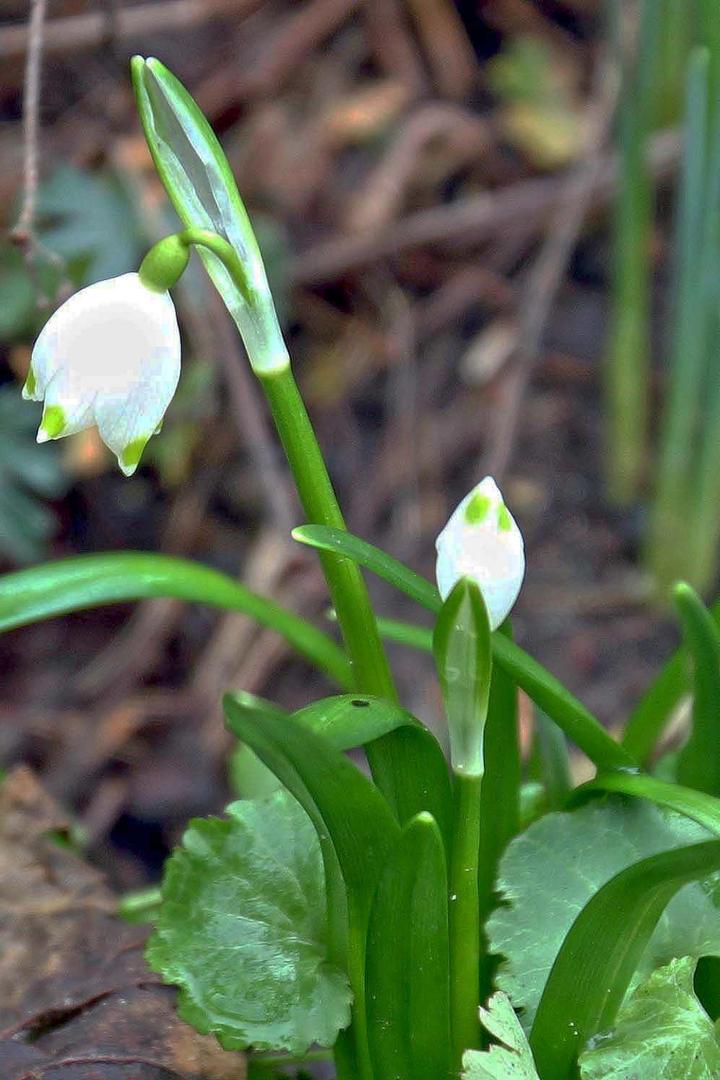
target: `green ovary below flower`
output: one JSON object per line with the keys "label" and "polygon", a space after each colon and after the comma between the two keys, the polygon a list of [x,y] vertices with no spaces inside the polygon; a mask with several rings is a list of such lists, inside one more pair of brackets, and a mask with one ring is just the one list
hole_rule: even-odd
{"label": "green ovary below flower", "polygon": [[169,293],[148,287],[135,272],[88,286],[72,296],[50,317],[35,343],[23,397],[45,403],[37,438],[39,443],[69,435],[96,425],[102,439],[118,459],[121,470],[129,477],[136,469],[146,442],[157,430],[175,392],[180,374],[180,337],[174,306]]}

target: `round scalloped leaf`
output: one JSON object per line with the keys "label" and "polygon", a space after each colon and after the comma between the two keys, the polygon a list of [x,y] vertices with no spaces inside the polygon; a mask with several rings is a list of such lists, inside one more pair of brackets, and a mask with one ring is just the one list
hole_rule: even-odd
{"label": "round scalloped leaf", "polygon": [[638,1077],[651,1077],[655,1080],[713,1080],[720,1075],[720,1041],[714,1025],[695,995],[693,984],[696,958],[683,957],[652,973],[648,979],[638,987],[623,1006],[611,1031],[594,1037],[579,1060],[581,1080],[633,1080]]}
{"label": "round scalloped leaf", "polygon": [[180,987],[179,1010],[183,1018],[204,1034],[214,1033],[226,1049],[274,1049],[302,1055],[313,1042],[331,1047],[339,1031],[350,1023],[351,994],[345,973],[326,961],[326,903],[322,859],[315,830],[304,810],[288,792],[280,791],[262,801],[242,801],[229,805],[226,819],[211,818],[192,821],[181,845],[166,864],[160,915],[147,950],[148,962],[168,982]]}
{"label": "round scalloped leaf", "polygon": [[[594,893],[621,870],[656,853],[713,839],[713,833],[678,813],[662,810],[645,801],[613,797],[590,803],[572,812],[547,814],[512,841],[501,862],[497,888],[505,903],[496,909],[486,925],[492,951],[504,957],[497,976],[496,985],[510,996],[514,1006],[521,1009],[522,1024],[529,1031],[549,972],[570,927]],[[720,955],[720,918],[716,876],[706,882],[684,886],[664,911],[641,962],[633,984],[677,956]]]}

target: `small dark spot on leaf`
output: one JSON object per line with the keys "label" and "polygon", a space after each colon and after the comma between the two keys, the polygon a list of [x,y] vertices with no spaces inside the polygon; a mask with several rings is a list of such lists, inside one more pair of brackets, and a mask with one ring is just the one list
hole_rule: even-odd
{"label": "small dark spot on leaf", "polygon": [[360,699],[353,699],[350,704],[355,707],[369,707],[370,703],[368,701]]}

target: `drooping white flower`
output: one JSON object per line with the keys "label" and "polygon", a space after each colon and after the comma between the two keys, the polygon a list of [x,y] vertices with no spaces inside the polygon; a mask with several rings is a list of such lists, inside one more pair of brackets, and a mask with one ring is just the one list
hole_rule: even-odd
{"label": "drooping white flower", "polygon": [[60,438],[97,425],[101,438],[117,457],[121,469],[128,477],[135,471],[147,440],[157,431],[177,387],[180,371],[180,337],[174,306],[168,292],[149,288],[135,272],[85,287],[67,300],[48,320],[34,346],[29,374],[23,390],[24,398],[44,402],[43,415],[37,437],[38,442]]}
{"label": "drooping white flower", "polygon": [[438,588],[444,600],[461,577],[471,578],[480,587],[488,612],[491,629],[495,630],[505,619],[516,601],[525,572],[524,544],[519,528],[506,506],[494,480],[488,476],[472,489],[460,503],[439,535],[436,542],[437,553],[436,573]]}

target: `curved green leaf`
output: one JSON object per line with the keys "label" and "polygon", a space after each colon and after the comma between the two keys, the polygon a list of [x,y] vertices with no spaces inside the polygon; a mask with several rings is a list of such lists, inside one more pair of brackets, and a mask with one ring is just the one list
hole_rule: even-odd
{"label": "curved green leaf", "polygon": [[260,802],[244,801],[229,805],[226,819],[209,818],[192,821],[180,846],[165,864],[161,909],[146,951],[149,963],[167,982],[180,986],[179,1007],[180,1015],[200,1032],[214,1034],[226,1049],[283,1049],[300,1055],[312,1044],[331,1045],[350,1020],[351,994],[343,968],[328,962],[328,936],[322,859],[316,834],[308,816],[293,797],[283,790]]}
{"label": "curved green leaf", "polygon": [[558,810],[564,807],[572,789],[572,783],[567,743],[563,731],[546,716],[542,711],[538,709],[534,718],[533,740],[528,772],[529,776],[541,783],[545,794],[545,808],[549,810]]}
{"label": "curved green leaf", "polygon": [[668,903],[683,885],[699,880],[720,869],[720,841],[715,840],[654,855],[637,863],[615,876],[592,897],[573,924],[556,959],[541,999],[530,1037],[530,1043],[540,1075],[545,1080],[570,1080],[576,1073],[577,1056],[591,1036],[612,1025],[644,949]]}
{"label": "curved green leaf", "polygon": [[635,762],[628,752],[609,735],[595,717],[546,669],[511,641],[496,632],[493,636],[493,659],[564,732],[599,768],[610,769],[635,766]]}
{"label": "curved green leaf", "polygon": [[198,253],[243,337],[251,363],[258,373],[278,370],[289,366],[289,359],[278,323],[258,246],[226,156],[210,125],[191,96],[175,76],[157,59],[134,56],[131,65],[133,84],[142,126],[157,170],[176,212],[186,226],[207,229],[225,238],[235,249],[247,273],[247,297],[242,293],[219,258],[205,248],[199,248]]}
{"label": "curved green leaf", "polygon": [[720,800],[702,792],[650,776],[618,771],[613,773],[601,774],[593,780],[575,790],[572,801],[583,799],[585,795],[593,793],[615,793],[629,795],[645,799],[659,806],[681,813],[712,832],[720,834]]}
{"label": "curved green leaf", "polygon": [[0,632],[55,616],[98,606],[150,597],[170,597],[241,612],[279,633],[299,652],[343,686],[352,686],[351,670],[343,651],[326,635],[301,618],[249,590],[231,578],[213,569],[185,559],[151,553],[126,552],[81,556],[47,564],[0,577]]}
{"label": "curved green leaf", "polygon": [[[445,840],[449,838],[452,813],[452,799],[449,773],[442,749],[430,731],[408,712],[394,703],[367,695],[349,694],[322,699],[292,714],[295,720],[327,740],[335,749],[343,751],[370,744],[377,739],[392,734],[398,743],[396,787],[399,815],[403,823],[425,809],[433,815]],[[289,716],[267,702],[245,692],[237,692],[230,695],[239,708],[262,713],[269,711],[280,717]]]}
{"label": "curved green leaf", "polygon": [[252,711],[243,707],[234,696],[227,694],[222,701],[228,725],[234,734],[248,745],[299,801],[315,824],[324,852],[330,843],[336,855],[350,901],[366,921],[373,893],[383,865],[399,833],[399,829],[385,801],[378,791],[340,751],[293,716],[276,715],[268,711]]}
{"label": "curved green leaf", "polygon": [[450,1063],[447,877],[443,843],[437,825],[431,815],[423,812],[406,824],[382,874],[373,903],[368,932],[367,961],[369,1043],[376,1076],[392,1076],[394,1080],[444,1080],[449,1077]]}
{"label": "curved green leaf", "polygon": [[375,546],[344,530],[329,526],[315,525],[302,525],[292,530],[292,535],[295,540],[318,550],[346,556],[359,565],[368,569],[431,611],[437,613],[443,605],[436,587],[393,557]]}
{"label": "curved green leaf", "polygon": [[434,735],[411,714],[394,703],[367,695],[352,694],[333,697],[313,704],[294,714],[297,720],[326,737],[341,750],[361,745],[370,746],[375,739],[391,736],[396,745],[394,786],[397,811],[402,825],[423,811],[428,811],[436,822],[444,839],[449,843],[452,814],[452,796],[449,772],[443,751]]}
{"label": "curved green leaf", "polygon": [[677,776],[680,783],[711,794],[720,794],[720,634],[710,614],[696,593],[688,584],[678,584],[674,591],[674,599],[682,619],[685,643],[692,660],[693,676],[693,700],[691,729],[687,741],[680,751],[677,763]]}
{"label": "curved green leaf", "polygon": [[[493,659],[566,734],[600,768],[633,767],[637,762],[629,751],[615,742],[593,715],[550,673],[514,643],[496,632],[492,636]],[[293,529],[293,538],[312,547],[346,556],[370,570],[432,612],[437,613],[443,605],[437,590],[431,583],[376,547],[343,530],[325,526],[307,525]],[[416,627],[411,627],[412,633],[406,634],[404,643],[426,648],[429,638]],[[405,631],[402,623],[381,621],[377,625],[393,639]]]}
{"label": "curved green leaf", "polygon": [[[494,889],[501,855],[520,828],[521,758],[519,740],[517,687],[500,667],[493,667],[484,740],[485,771],[482,779],[480,795],[480,838],[478,860],[479,923],[484,924],[494,904]],[[491,959],[485,955],[482,962],[481,985],[481,1001],[488,996],[491,983]],[[510,625],[506,622],[499,632],[511,635]]]}
{"label": "curved green leaf", "polygon": [[[689,689],[686,648],[682,647],[674,653],[661,670],[634,709],[628,721],[622,740],[623,745],[636,760],[644,764],[652,752],[666,724],[683,696]],[[716,626],[720,626],[720,600],[710,608],[710,614]]]}
{"label": "curved green leaf", "polygon": [[293,718],[275,715],[270,710],[255,713],[241,707],[231,695],[225,695],[223,705],[229,729],[249,746],[306,810],[317,832],[325,866],[330,926],[330,959],[346,966],[354,996],[353,1027],[358,1075],[369,1079],[364,977],[366,933],[372,899],[384,865],[400,834],[397,822],[381,793],[344,755],[323,738]]}

